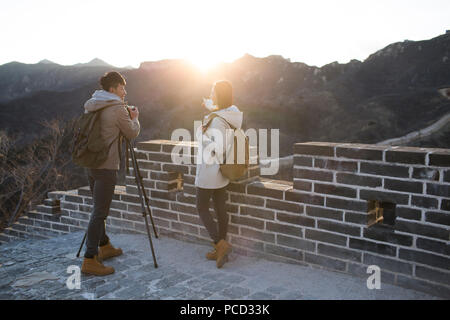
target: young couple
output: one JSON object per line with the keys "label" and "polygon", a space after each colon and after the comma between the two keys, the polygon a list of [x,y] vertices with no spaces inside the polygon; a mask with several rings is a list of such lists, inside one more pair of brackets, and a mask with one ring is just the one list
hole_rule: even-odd
{"label": "young couple", "polygon": [[[92,112],[107,107],[100,114],[101,135],[111,146],[106,161],[97,168],[87,169],[87,175],[93,198],[93,207],[87,231],[86,249],[81,269],[82,273],[97,275],[106,275],[114,273],[114,268],[103,264],[104,260],[121,255],[122,250],[113,246],[105,232],[105,225],[114,192],[119,164],[119,143],[113,143],[121,134],[129,139],[135,139],[140,133],[139,112],[137,108],[133,110],[127,107],[124,101],[126,93],[126,82],[122,75],[117,72],[109,72],[100,79],[102,90],[96,90],[91,98],[84,105],[85,112]],[[228,226],[228,215],[226,209],[227,194],[226,189],[230,181],[220,173],[220,163],[224,163],[223,156],[230,146],[225,143],[232,140],[225,136],[230,134],[230,124],[237,128],[241,128],[243,118],[243,114],[233,103],[232,87],[229,81],[218,81],[212,87],[210,101],[204,102],[203,106],[208,108],[211,112],[203,119],[203,125],[196,133],[196,137],[199,144],[199,150],[204,150],[220,134],[224,141],[220,147],[209,153],[207,151],[202,160],[197,162],[195,182],[196,190],[196,204],[199,215],[207,230],[213,242],[213,250],[206,254],[206,258],[210,260],[216,260],[216,266],[220,269],[227,260],[232,248],[226,239]],[[217,222],[213,218],[209,210],[209,204],[212,196]],[[219,116],[209,121],[212,112]]]}

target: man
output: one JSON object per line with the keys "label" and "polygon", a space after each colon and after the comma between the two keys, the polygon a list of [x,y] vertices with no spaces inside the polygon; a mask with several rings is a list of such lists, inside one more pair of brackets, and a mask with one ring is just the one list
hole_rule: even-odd
{"label": "man", "polygon": [[121,141],[120,133],[128,139],[136,138],[140,131],[140,124],[138,120],[139,113],[137,108],[133,109],[127,107],[124,102],[126,92],[125,87],[126,83],[124,78],[117,72],[109,72],[99,79],[103,90],[96,90],[92,97],[84,104],[85,112],[90,112],[102,109],[99,118],[102,136],[110,147],[107,159],[96,169],[87,169],[87,174],[91,191],[93,196],[93,209],[87,231],[86,249],[81,270],[83,273],[97,275],[107,275],[114,272],[114,268],[103,265],[102,261],[122,254],[122,249],[114,248],[105,232],[105,225],[114,192],[119,166],[119,145]]}

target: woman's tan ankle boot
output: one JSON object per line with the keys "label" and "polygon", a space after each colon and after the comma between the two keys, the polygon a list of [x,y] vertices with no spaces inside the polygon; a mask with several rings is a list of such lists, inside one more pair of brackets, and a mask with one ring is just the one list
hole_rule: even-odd
{"label": "woman's tan ankle boot", "polygon": [[221,268],[226,261],[227,261],[228,255],[232,250],[232,246],[225,240],[220,240],[216,247],[217,254],[216,263],[217,268]]}

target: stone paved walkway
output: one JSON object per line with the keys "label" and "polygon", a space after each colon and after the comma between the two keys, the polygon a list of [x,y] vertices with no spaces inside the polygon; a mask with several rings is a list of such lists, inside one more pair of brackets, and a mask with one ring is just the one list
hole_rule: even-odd
{"label": "stone paved walkway", "polygon": [[[379,290],[367,290],[365,279],[319,269],[249,257],[232,253],[228,263],[221,269],[216,269],[214,261],[207,261],[203,256],[210,248],[205,245],[186,242],[162,236],[154,241],[159,267],[155,270],[147,237],[143,235],[115,234],[111,236],[113,244],[124,249],[124,255],[109,260],[104,264],[113,266],[116,271],[113,275],[102,277],[81,275],[81,289],[68,290],[66,280],[70,275],[66,269],[71,265],[81,266],[82,258],[75,258],[75,254],[84,233],[78,232],[46,240],[29,240],[10,243],[0,246],[0,299],[193,299],[283,299],[287,300],[306,299],[438,299],[427,294],[382,283]],[[43,280],[29,286],[25,286],[41,279]]]}

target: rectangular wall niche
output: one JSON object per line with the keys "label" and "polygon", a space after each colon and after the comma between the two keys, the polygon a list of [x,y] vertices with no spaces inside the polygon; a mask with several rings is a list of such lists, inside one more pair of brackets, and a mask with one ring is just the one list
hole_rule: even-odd
{"label": "rectangular wall niche", "polygon": [[368,200],[368,227],[378,224],[386,226],[394,226],[396,217],[395,208],[396,210],[396,203],[385,202],[377,200]]}

